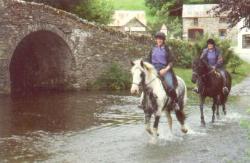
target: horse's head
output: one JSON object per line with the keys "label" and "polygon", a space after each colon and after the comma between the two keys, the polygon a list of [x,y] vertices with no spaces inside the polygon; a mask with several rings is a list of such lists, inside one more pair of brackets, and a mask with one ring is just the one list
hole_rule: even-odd
{"label": "horse's head", "polygon": [[205,61],[199,58],[197,58],[193,60],[192,65],[192,79],[191,79],[193,83],[196,83],[199,77],[209,72],[210,70],[210,69],[206,62],[203,62]]}
{"label": "horse's head", "polygon": [[148,76],[150,76],[150,74],[153,74],[157,76],[157,73],[152,65],[148,63],[141,60],[137,60],[133,62],[131,62],[132,67],[131,70],[133,80],[132,83],[131,90],[131,94],[139,94],[139,86],[141,85],[145,85],[145,83],[147,79]]}

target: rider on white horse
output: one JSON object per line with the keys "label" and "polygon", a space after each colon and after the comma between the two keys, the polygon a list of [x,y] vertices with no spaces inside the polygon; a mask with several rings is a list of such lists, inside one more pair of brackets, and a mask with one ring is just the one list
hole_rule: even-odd
{"label": "rider on white horse", "polygon": [[[160,77],[164,80],[163,84],[167,92],[167,93],[171,100],[171,104],[176,110],[178,106],[178,104],[177,106],[178,100],[176,90],[176,88],[178,85],[177,79],[172,67],[173,67],[173,64],[174,60],[171,52],[168,46],[165,41],[166,39],[166,37],[164,33],[160,32],[157,32],[155,36],[156,45],[153,47],[148,58],[148,62],[154,65],[154,66],[158,72]],[[144,100],[142,100],[142,108],[144,105]]]}

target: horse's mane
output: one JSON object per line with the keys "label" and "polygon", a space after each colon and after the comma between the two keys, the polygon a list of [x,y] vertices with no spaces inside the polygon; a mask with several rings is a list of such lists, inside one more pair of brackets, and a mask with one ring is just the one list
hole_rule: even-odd
{"label": "horse's mane", "polygon": [[137,67],[138,69],[138,67],[145,71],[146,70],[149,74],[150,75],[156,75],[157,77],[157,71],[153,65],[148,62],[144,61],[143,62],[144,67],[141,66],[141,61],[143,60],[140,59],[133,62],[135,64],[132,69]]}

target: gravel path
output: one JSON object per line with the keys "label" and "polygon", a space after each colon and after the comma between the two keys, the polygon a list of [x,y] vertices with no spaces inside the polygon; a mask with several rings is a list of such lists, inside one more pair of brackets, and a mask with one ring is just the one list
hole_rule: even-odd
{"label": "gravel path", "polygon": [[240,83],[234,86],[231,91],[231,95],[234,96],[250,96],[250,76],[249,76]]}

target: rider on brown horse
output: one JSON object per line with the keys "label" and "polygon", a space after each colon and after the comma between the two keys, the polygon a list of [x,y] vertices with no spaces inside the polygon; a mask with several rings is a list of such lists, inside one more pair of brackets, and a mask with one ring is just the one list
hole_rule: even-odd
{"label": "rider on brown horse", "polygon": [[[214,70],[218,70],[221,75],[223,79],[223,94],[227,94],[229,91],[229,90],[226,85],[226,76],[225,69],[223,67],[223,59],[219,49],[216,46],[215,41],[212,39],[208,39],[207,42],[207,48],[204,49],[201,55],[200,59],[201,59],[207,64]],[[198,93],[199,93],[199,90],[196,88],[193,90]]]}

